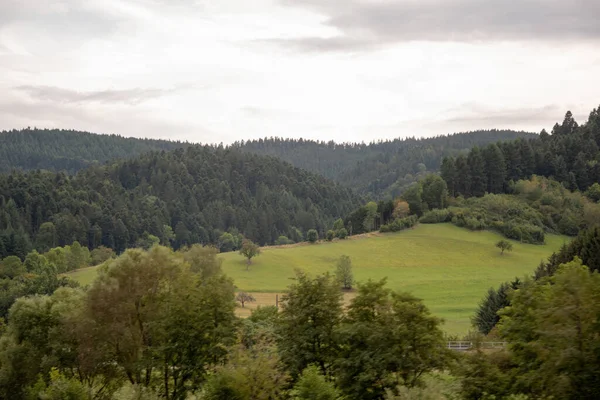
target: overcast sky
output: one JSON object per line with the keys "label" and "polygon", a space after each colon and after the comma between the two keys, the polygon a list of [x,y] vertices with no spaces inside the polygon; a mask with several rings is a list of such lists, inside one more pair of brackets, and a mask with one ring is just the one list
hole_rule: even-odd
{"label": "overcast sky", "polygon": [[518,2],[489,0],[69,0],[0,0],[0,130],[31,126],[64,128],[141,137],[166,138],[215,143],[270,136],[297,137],[342,141],[364,141],[407,136],[427,136],[483,128],[507,128],[537,131],[550,128],[569,109],[581,123],[600,102],[600,0],[522,0]]}

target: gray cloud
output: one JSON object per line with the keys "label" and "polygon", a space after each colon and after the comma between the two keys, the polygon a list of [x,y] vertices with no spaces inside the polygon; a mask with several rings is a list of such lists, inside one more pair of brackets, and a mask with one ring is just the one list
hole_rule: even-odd
{"label": "gray cloud", "polygon": [[576,113],[581,110],[577,107],[569,106],[569,107],[553,104],[537,107],[511,108],[492,108],[476,104],[465,104],[460,107],[450,109],[445,113],[450,115],[443,120],[443,124],[452,126],[456,125],[467,126],[494,127],[498,128],[507,127],[515,127],[520,126],[527,127],[538,126],[540,130],[543,128],[547,129],[551,128],[554,123],[561,120],[565,112],[569,109]]}
{"label": "gray cloud", "polygon": [[522,0],[518,2],[506,1],[456,0],[378,0],[279,0],[286,5],[307,7],[325,16],[327,25],[337,29],[342,35],[331,38],[319,38],[311,37],[277,41],[303,50],[322,51],[337,51],[358,50],[407,41],[423,40],[432,41],[459,41],[528,40],[600,40],[600,2],[596,0]]}
{"label": "gray cloud", "polygon": [[151,99],[161,97],[178,89],[137,88],[120,90],[113,90],[91,91],[83,92],[67,89],[49,86],[35,86],[25,85],[15,88],[18,90],[26,93],[31,97],[37,100],[64,103],[102,103],[106,104],[121,103],[135,105]]}

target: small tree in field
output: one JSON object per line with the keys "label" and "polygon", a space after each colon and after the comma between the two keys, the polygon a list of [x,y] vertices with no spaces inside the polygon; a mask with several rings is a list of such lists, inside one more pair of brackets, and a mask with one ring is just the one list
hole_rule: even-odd
{"label": "small tree in field", "polygon": [[311,243],[315,243],[318,239],[319,238],[318,233],[315,229],[309,229],[307,233],[307,240]]}
{"label": "small tree in field", "polygon": [[240,254],[247,258],[247,266],[246,270],[248,270],[251,263],[251,259],[256,256],[260,255],[260,250],[259,246],[248,239],[244,239],[242,243],[242,246],[238,253]]}
{"label": "small tree in field", "polygon": [[235,300],[239,302],[243,308],[245,307],[245,303],[248,302],[254,302],[257,300],[249,293],[243,292],[239,292],[236,296]]}
{"label": "small tree in field", "polygon": [[335,232],[332,230],[328,230],[326,234],[326,240],[328,241],[332,241],[335,237]]}
{"label": "small tree in field", "polygon": [[505,250],[508,251],[512,251],[513,247],[511,243],[506,240],[500,240],[500,241],[496,243],[496,247],[498,247],[501,251],[501,255],[503,255]]}
{"label": "small tree in field", "polygon": [[339,281],[342,286],[344,290],[348,290],[352,289],[353,281],[353,277],[351,261],[350,256],[342,255],[337,263],[335,275],[337,280]]}

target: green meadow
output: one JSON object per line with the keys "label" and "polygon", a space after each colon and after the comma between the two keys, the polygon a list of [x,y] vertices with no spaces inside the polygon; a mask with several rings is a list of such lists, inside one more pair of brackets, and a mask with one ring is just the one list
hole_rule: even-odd
{"label": "green meadow", "polygon": [[[250,268],[246,271],[246,260],[236,252],[221,254],[225,274],[233,278],[237,289],[256,293],[257,304],[275,304],[275,293],[285,292],[298,268],[312,275],[335,271],[336,260],[343,254],[351,257],[355,280],[359,281],[387,279],[388,287],[395,290],[409,292],[422,299],[434,314],[445,319],[445,330],[456,335],[466,333],[470,328],[470,318],[489,287],[495,287],[505,281],[531,274],[538,264],[570,239],[562,236],[547,235],[545,245],[530,245],[513,242],[513,251],[501,255],[495,244],[503,237],[490,231],[474,232],[448,224],[423,225],[398,233],[362,235],[339,241],[262,248],[259,256],[253,259]],[[89,284],[96,276],[96,269],[92,267],[72,272],[70,276],[83,284]],[[249,310],[240,310],[243,316]]]}
{"label": "green meadow", "polygon": [[335,270],[336,261],[343,254],[351,257],[355,280],[359,282],[387,278],[388,286],[395,290],[409,292],[422,299],[434,314],[445,319],[447,332],[459,334],[466,333],[470,327],[470,318],[489,287],[495,287],[505,281],[532,273],[539,263],[557,250],[569,237],[547,235],[546,245],[529,245],[513,242],[513,251],[501,255],[495,244],[503,237],[490,231],[474,232],[448,224],[420,225],[415,228],[397,233],[360,236],[341,241],[285,246],[277,248],[263,248],[261,254],[253,260],[250,269],[246,272],[246,260],[237,253],[226,253],[222,255],[224,272],[233,278],[239,290],[258,292],[283,292],[290,283],[296,269],[301,269],[313,275]]}

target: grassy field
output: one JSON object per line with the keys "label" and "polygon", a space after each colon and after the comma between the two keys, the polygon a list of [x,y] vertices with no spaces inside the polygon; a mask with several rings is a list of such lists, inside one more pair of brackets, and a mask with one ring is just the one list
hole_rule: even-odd
{"label": "grassy field", "polygon": [[224,271],[233,278],[237,287],[241,290],[261,293],[256,303],[275,304],[275,292],[284,292],[297,268],[314,275],[334,270],[337,259],[344,254],[351,257],[355,279],[360,282],[369,279],[377,280],[387,277],[389,287],[395,290],[408,291],[423,299],[432,312],[446,320],[445,329],[451,333],[466,333],[470,326],[470,319],[477,305],[489,287],[495,287],[505,281],[531,273],[539,263],[569,239],[565,237],[548,235],[544,246],[526,245],[513,241],[513,251],[502,256],[494,244],[503,237],[491,232],[473,232],[447,224],[426,225],[422,224],[412,229],[398,233],[380,234],[329,243],[295,245],[288,247],[262,249],[262,254],[253,260],[250,270],[246,271],[245,259],[237,253],[222,254]]}
{"label": "grassy field", "polygon": [[[355,279],[359,281],[387,278],[389,287],[395,290],[408,291],[423,299],[434,314],[446,319],[445,328],[449,333],[462,334],[469,330],[471,317],[477,305],[489,287],[495,287],[505,281],[531,273],[539,263],[569,239],[565,237],[547,235],[546,245],[524,245],[513,241],[513,251],[502,256],[494,244],[503,237],[491,232],[473,232],[447,224],[423,225],[399,233],[367,235],[330,243],[308,244],[263,248],[261,255],[255,259],[247,272],[245,259],[237,253],[226,253],[222,255],[224,272],[233,278],[239,290],[254,292],[257,302],[238,310],[240,315],[247,315],[250,309],[260,305],[275,305],[275,294],[284,292],[290,283],[296,269],[301,269],[312,275],[334,270],[337,259],[344,254],[351,257]],[[93,267],[72,272],[70,276],[84,284],[91,282],[97,274]],[[346,295],[346,302],[352,297],[351,293]]]}

